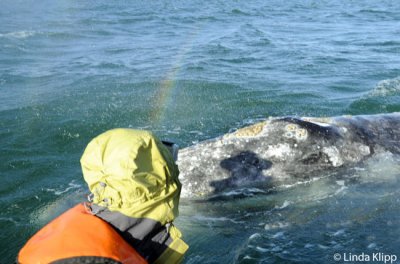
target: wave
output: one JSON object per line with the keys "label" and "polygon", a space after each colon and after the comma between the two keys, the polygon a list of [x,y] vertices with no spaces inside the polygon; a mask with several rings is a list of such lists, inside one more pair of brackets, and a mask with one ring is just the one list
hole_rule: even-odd
{"label": "wave", "polygon": [[231,10],[231,13],[234,15],[238,15],[251,16],[251,14],[240,9],[236,8],[235,8]]}
{"label": "wave", "polygon": [[387,15],[387,14],[391,15],[396,13],[394,12],[385,10],[369,9],[362,9],[358,12],[360,13],[364,13],[377,14],[383,14]]}
{"label": "wave", "polygon": [[224,59],[220,59],[220,61],[236,64],[247,63],[251,63],[256,61],[260,61],[260,59],[253,57],[238,57],[236,58]]}
{"label": "wave", "polygon": [[393,79],[387,79],[379,82],[376,86],[368,95],[370,97],[375,97],[380,96],[378,97],[385,96],[389,96],[394,95],[400,92],[400,76]]}
{"label": "wave", "polygon": [[365,94],[358,98],[349,105],[349,113],[355,115],[359,114],[391,112],[400,112],[400,105],[399,101],[400,95],[400,76],[395,78],[383,80],[378,83],[375,87]]}
{"label": "wave", "polygon": [[193,219],[202,222],[226,222],[239,223],[243,223],[227,217],[213,217],[200,215],[196,215],[191,218]]}
{"label": "wave", "polygon": [[218,201],[235,199],[248,197],[252,197],[256,195],[265,195],[269,193],[270,192],[261,189],[255,188],[237,188],[239,189],[235,189],[220,193],[221,194],[216,194],[210,197],[209,200],[212,201]]}
{"label": "wave", "polygon": [[78,190],[83,186],[79,184],[78,184],[73,181],[68,184],[68,187],[60,189],[56,189],[50,188],[45,189],[45,191],[51,192],[55,194],[57,196],[59,196],[63,194],[71,191],[72,190]]}
{"label": "wave", "polygon": [[18,31],[6,33],[0,33],[0,38],[3,37],[10,38],[23,39],[34,36],[35,35],[39,33],[40,32],[34,31],[27,31],[23,30],[25,31]]}

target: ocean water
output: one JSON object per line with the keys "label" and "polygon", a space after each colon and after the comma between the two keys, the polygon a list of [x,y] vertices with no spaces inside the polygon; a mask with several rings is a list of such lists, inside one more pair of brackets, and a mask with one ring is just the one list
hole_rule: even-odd
{"label": "ocean water", "polygon": [[[400,2],[395,0],[365,1],[326,0],[260,1],[47,1],[2,0],[0,11],[0,196],[0,263],[13,263],[20,247],[44,224],[74,204],[84,200],[87,192],[81,173],[79,159],[90,139],[108,129],[119,127],[150,129],[161,137],[172,139],[184,147],[220,135],[270,116],[333,116],[347,114],[373,114],[400,111]],[[400,257],[400,157],[389,153],[383,153],[338,176],[323,175],[317,180],[282,187],[267,193],[263,190],[245,190],[239,199],[226,194],[226,199],[211,201],[181,201],[181,217],[176,222],[190,247],[183,263],[343,263],[346,256],[379,253]],[[340,254],[341,261],[334,261],[335,254]]]}

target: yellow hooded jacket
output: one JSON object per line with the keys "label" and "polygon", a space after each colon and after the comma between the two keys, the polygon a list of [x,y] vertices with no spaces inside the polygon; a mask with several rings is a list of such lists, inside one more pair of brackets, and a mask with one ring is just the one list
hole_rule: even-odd
{"label": "yellow hooded jacket", "polygon": [[[182,233],[171,223],[178,215],[178,210],[181,185],[178,179],[179,171],[170,152],[151,132],[131,129],[113,129],[102,134],[92,140],[88,145],[81,159],[83,174],[91,192],[93,213],[110,223],[126,237],[132,238],[131,244],[151,263],[179,263],[188,247],[180,238]],[[154,245],[159,248],[151,250]],[[143,250],[140,247],[146,245]]]}

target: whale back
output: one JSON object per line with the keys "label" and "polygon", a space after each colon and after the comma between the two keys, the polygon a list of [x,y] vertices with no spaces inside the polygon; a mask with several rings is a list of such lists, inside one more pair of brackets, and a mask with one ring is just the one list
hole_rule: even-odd
{"label": "whale back", "polygon": [[377,152],[388,151],[399,153],[399,142],[400,130],[399,126],[400,115],[396,113],[387,115],[325,118],[297,118],[293,117],[271,118],[259,123],[239,129],[235,132],[226,134],[220,137],[202,142],[184,149],[179,154],[178,163],[181,174],[180,178],[183,185],[182,197],[196,197],[218,193],[226,189],[259,184],[270,187],[291,179],[308,179],[339,168],[360,162]]}

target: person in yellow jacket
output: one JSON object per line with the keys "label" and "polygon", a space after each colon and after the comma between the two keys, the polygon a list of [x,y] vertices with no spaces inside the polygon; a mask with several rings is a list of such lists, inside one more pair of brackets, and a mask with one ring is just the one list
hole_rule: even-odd
{"label": "person in yellow jacket", "polygon": [[181,239],[181,232],[173,225],[173,221],[178,215],[178,210],[181,186],[178,179],[179,171],[174,159],[177,155],[176,145],[161,141],[148,131],[128,129],[115,129],[106,132],[93,139],[88,145],[81,159],[83,175],[91,192],[88,203],[79,204],[58,217],[43,228],[30,239],[20,251],[17,260],[20,264],[43,263],[119,263],[140,264],[144,263],[167,264],[180,263],[188,247]]}

